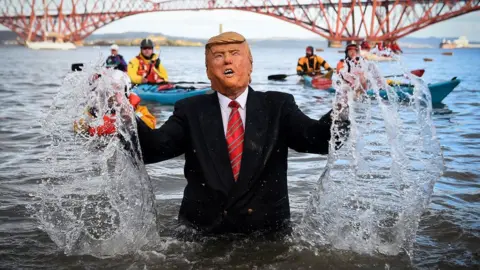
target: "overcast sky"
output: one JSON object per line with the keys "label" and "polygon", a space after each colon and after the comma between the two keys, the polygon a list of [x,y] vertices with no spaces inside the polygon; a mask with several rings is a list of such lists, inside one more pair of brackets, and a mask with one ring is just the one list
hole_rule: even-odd
{"label": "overcast sky", "polygon": [[[287,22],[267,16],[243,11],[221,10],[214,11],[192,11],[170,12],[157,12],[140,14],[121,19],[97,30],[95,33],[119,33],[129,31],[135,31],[158,32],[173,36],[177,36],[201,38],[208,38],[218,33],[219,29],[219,24],[222,23],[224,31],[236,31],[241,33],[248,38],[272,38],[276,37],[299,38],[319,38],[319,36],[303,28]],[[474,41],[480,41],[480,12],[477,11],[435,24],[409,35],[413,37],[450,37],[467,36],[468,39]],[[1,30],[7,30],[3,26]]]}
{"label": "overcast sky", "polygon": [[[232,11],[227,10],[223,11],[159,12],[134,15],[120,20],[110,24],[96,31],[95,33],[118,33],[128,31],[136,31],[159,32],[169,35],[178,36],[202,38],[208,38],[219,33],[219,24],[223,24],[223,31],[236,31],[241,33],[248,38],[265,38],[278,37],[301,38],[314,38],[319,36],[303,28],[287,22],[267,16],[243,11]],[[466,36],[470,40],[476,40],[480,41],[480,12],[477,11],[429,26],[425,28],[409,35],[413,37],[451,37]]]}

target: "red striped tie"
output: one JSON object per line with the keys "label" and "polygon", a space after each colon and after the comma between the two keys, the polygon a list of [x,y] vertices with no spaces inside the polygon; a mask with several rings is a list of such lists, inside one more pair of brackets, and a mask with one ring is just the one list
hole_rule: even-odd
{"label": "red striped tie", "polygon": [[238,109],[240,106],[237,101],[232,101],[229,103],[229,107],[232,108],[229,118],[227,129],[226,137],[231,165],[235,181],[237,181],[239,175],[243,150],[244,134],[244,129],[242,120]]}

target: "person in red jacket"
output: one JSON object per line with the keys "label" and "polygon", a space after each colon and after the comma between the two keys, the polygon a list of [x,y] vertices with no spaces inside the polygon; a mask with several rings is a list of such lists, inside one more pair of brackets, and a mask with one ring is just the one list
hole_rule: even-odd
{"label": "person in red jacket", "polygon": [[371,49],[371,47],[368,41],[367,40],[363,40],[361,43],[361,50],[370,51]]}
{"label": "person in red jacket", "polygon": [[398,54],[399,53],[403,53],[403,52],[396,41],[393,41],[391,45],[391,49],[394,53]]}

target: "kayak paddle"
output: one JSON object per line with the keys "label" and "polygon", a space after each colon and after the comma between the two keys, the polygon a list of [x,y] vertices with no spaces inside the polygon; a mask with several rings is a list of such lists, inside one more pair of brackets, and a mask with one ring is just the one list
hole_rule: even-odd
{"label": "kayak paddle", "polygon": [[[424,69],[418,69],[416,70],[412,70],[410,73],[418,77],[422,77],[425,71]],[[390,75],[384,77],[387,78],[403,76],[403,74],[399,74],[397,75]]]}
{"label": "kayak paddle", "polygon": [[285,80],[288,76],[292,76],[296,75],[295,76],[298,74],[277,74],[275,75],[270,75],[266,78],[269,80]]}
{"label": "kayak paddle", "polygon": [[411,73],[416,76],[418,77],[422,77],[425,71],[424,69],[418,69],[416,70],[412,70]]}
{"label": "kayak paddle", "polygon": [[81,71],[84,65],[83,63],[75,63],[71,65],[71,70],[74,71]]}

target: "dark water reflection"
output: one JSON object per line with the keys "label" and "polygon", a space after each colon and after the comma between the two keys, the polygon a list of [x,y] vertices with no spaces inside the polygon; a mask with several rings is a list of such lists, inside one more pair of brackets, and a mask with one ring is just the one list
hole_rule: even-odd
{"label": "dark water reflection", "polygon": [[[275,240],[258,238],[232,241],[214,238],[196,242],[184,242],[168,235],[173,232],[185,182],[183,175],[183,157],[148,166],[157,200],[161,223],[164,228],[165,242],[132,255],[109,259],[100,259],[89,256],[65,256],[29,216],[27,205],[32,201],[37,185],[41,180],[42,159],[49,143],[41,132],[41,121],[72,62],[94,61],[101,51],[93,48],[81,48],[72,52],[34,51],[16,48],[0,48],[0,55],[4,62],[0,69],[0,99],[4,102],[0,114],[0,269],[27,268],[66,269],[78,268],[97,269],[233,269],[407,269],[414,268],[437,269],[479,269],[480,257],[480,78],[475,72],[480,61],[480,50],[456,50],[453,57],[442,56],[439,50],[406,50],[415,54],[404,54],[403,63],[407,69],[426,68],[424,77],[427,82],[435,82],[456,76],[463,81],[456,90],[434,109],[434,121],[445,159],[445,175],[437,182],[429,208],[423,215],[417,237],[412,262],[405,254],[393,257],[373,257],[340,251],[304,249],[292,239]],[[297,59],[305,48],[265,48],[253,46],[254,63],[253,86],[258,91],[273,90],[293,93],[300,107],[311,117],[319,117],[329,109],[331,98],[328,93],[304,88],[293,77],[282,83],[267,82],[266,76],[277,73],[292,73]],[[298,222],[309,194],[316,182],[326,162],[327,157],[291,152],[288,171],[290,198],[294,223]],[[206,81],[202,48],[162,48],[162,60],[172,80]],[[151,110],[163,123],[173,108],[150,103]],[[341,56],[334,48],[321,54],[333,65]],[[399,73],[395,64],[381,64],[385,74]],[[125,58],[129,59],[137,53],[137,48],[121,48]],[[423,52],[435,58],[435,62],[422,62]],[[102,48],[101,52],[107,52],[108,48]],[[18,61],[19,57],[30,61]]]}

